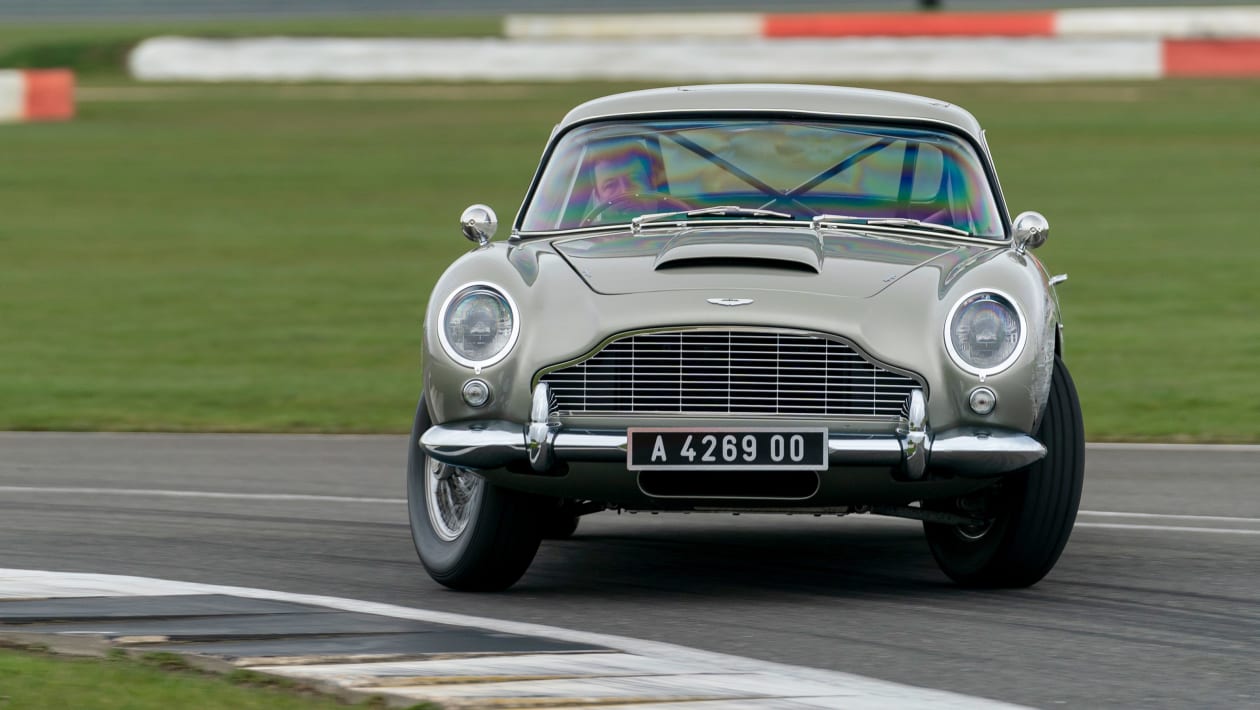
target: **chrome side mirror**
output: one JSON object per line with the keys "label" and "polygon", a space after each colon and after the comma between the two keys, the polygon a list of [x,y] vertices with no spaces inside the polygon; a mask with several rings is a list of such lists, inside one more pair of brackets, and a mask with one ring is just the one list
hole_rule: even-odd
{"label": "chrome side mirror", "polygon": [[496,214],[489,206],[482,204],[473,204],[464,210],[460,218],[460,222],[463,235],[468,239],[477,243],[481,246],[486,245],[497,231],[498,222]]}
{"label": "chrome side mirror", "polygon": [[1016,250],[1023,253],[1030,249],[1035,249],[1041,246],[1048,240],[1049,228],[1048,222],[1042,214],[1034,211],[1025,211],[1017,216],[1013,223],[1013,240]]}

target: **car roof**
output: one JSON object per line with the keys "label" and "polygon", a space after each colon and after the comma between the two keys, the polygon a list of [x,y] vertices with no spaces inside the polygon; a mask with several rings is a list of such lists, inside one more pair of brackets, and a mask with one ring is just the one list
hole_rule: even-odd
{"label": "car roof", "polygon": [[981,141],[981,126],[970,112],[944,101],[910,94],[861,88],[789,84],[713,84],[662,88],[620,93],[588,101],[572,109],[557,126],[560,131],[574,124],[601,118],[621,117],[644,113],[730,111],[805,113],[850,117],[929,121],[948,124]]}

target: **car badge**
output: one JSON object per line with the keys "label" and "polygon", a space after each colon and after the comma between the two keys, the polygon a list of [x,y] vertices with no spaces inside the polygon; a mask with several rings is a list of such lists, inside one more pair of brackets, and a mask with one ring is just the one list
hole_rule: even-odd
{"label": "car badge", "polygon": [[754,302],[754,299],[740,298],[711,298],[706,301],[711,304],[730,307],[742,306],[750,304]]}

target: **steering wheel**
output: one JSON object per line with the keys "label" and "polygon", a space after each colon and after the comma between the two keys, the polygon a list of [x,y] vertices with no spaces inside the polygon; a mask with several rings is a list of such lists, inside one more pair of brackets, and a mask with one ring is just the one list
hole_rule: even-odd
{"label": "steering wheel", "polygon": [[599,223],[605,213],[614,210],[618,210],[629,213],[648,214],[658,212],[681,211],[690,210],[691,206],[676,198],[660,192],[644,192],[621,195],[592,208],[582,220],[579,226],[586,227]]}

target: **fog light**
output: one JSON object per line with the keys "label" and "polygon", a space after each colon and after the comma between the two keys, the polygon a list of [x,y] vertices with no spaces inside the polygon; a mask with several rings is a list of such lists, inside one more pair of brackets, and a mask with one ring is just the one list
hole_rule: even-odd
{"label": "fog light", "polygon": [[480,407],[485,405],[489,401],[491,392],[489,386],[485,381],[478,379],[473,379],[466,382],[462,389],[462,396],[464,401],[471,407]]}
{"label": "fog light", "polygon": [[969,402],[971,409],[977,414],[982,415],[986,415],[990,413],[994,410],[996,403],[996,395],[992,390],[986,387],[979,387],[971,392]]}

